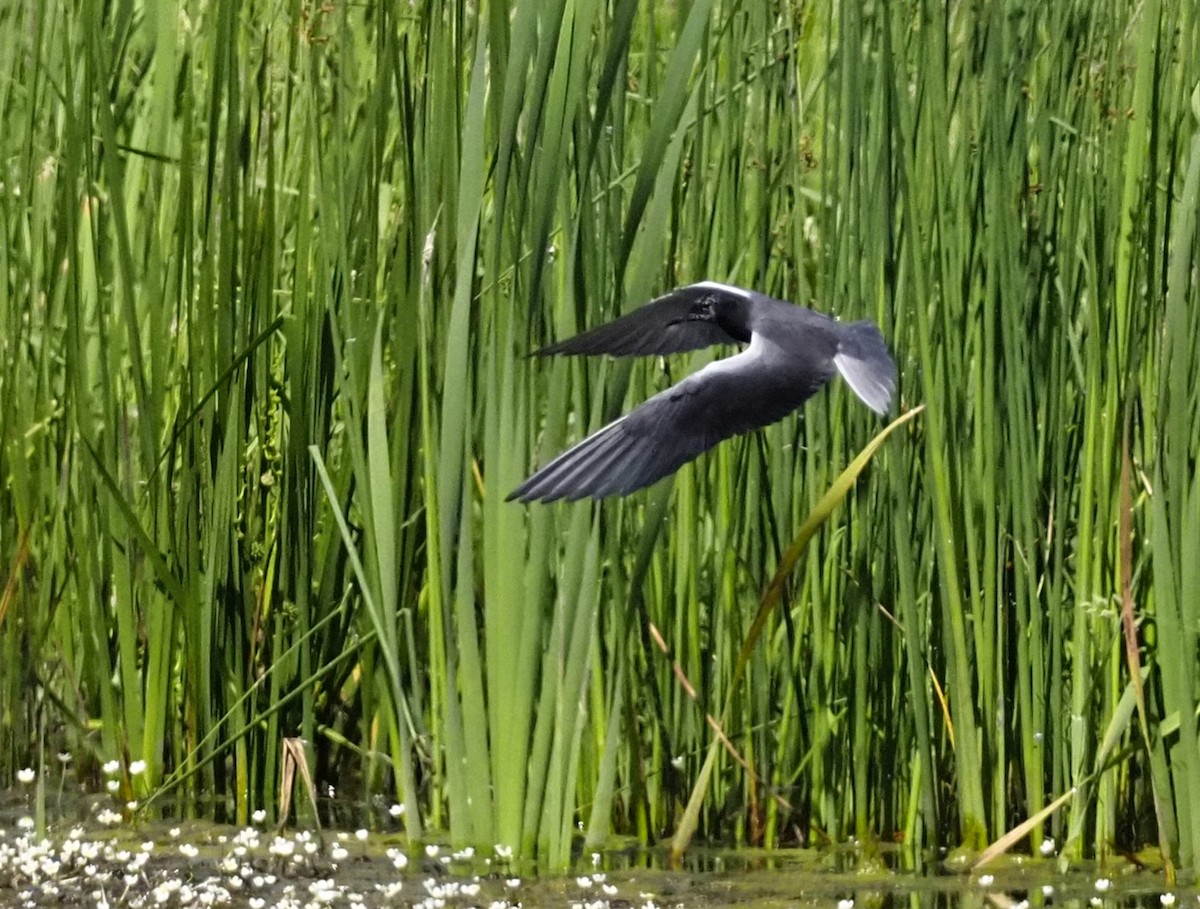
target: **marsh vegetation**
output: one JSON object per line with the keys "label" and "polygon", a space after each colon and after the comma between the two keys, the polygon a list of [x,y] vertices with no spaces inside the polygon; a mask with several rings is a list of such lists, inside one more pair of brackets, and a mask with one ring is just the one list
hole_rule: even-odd
{"label": "marsh vegetation", "polygon": [[[1052,837],[1068,863],[1152,844],[1174,866],[1195,869],[1200,841],[1200,663],[1200,240],[1200,16],[1192,2],[958,3],[692,2],[331,3],[20,1],[0,7],[0,595],[0,783],[66,755],[81,780],[103,784],[102,764],[118,761],[116,810],[207,812],[237,824],[277,813],[286,739],[300,740],[317,785],[398,803],[408,837],[510,847],[553,868],[622,834],[650,844],[690,824],[705,841],[769,847],[896,839],[915,863],[933,846],[980,848],[1068,793],[1016,846],[1030,852]],[[707,277],[880,326],[900,366],[899,412],[925,406],[884,442],[801,552],[744,667],[738,656],[776,570],[818,503],[885,423],[834,386],[778,425],[727,443],[647,492],[603,503],[528,507],[503,501],[532,467],[715,355],[710,351],[658,361],[527,359],[526,352],[628,311],[667,289]],[[722,748],[705,716],[721,717]]]}

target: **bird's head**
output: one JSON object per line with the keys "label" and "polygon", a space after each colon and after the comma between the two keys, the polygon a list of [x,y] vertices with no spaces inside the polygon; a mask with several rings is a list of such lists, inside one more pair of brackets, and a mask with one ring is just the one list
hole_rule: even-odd
{"label": "bird's head", "polygon": [[713,290],[706,293],[693,304],[686,317],[686,321],[702,321],[716,324],[739,343],[746,343],[750,341],[749,313],[746,300],[738,296],[717,290]]}

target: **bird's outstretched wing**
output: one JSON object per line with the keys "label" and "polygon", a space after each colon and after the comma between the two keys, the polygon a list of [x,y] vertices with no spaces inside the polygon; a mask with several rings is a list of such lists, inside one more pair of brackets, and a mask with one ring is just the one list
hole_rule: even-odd
{"label": "bird's outstretched wing", "polygon": [[743,353],[717,361],[653,397],[623,417],[606,426],[539,469],[507,497],[523,501],[592,498],[627,494],[657,482],[725,439],[773,423],[800,406],[834,375],[830,362],[818,367],[779,356],[758,337]]}
{"label": "bird's outstretched wing", "polygon": [[592,355],[605,354],[621,356],[640,355],[658,355],[690,351],[718,344],[732,344],[738,342],[714,322],[688,318],[694,308],[705,296],[728,295],[744,299],[751,292],[711,282],[704,282],[677,289],[656,299],[632,312],[613,321],[536,351],[536,355],[575,354]]}

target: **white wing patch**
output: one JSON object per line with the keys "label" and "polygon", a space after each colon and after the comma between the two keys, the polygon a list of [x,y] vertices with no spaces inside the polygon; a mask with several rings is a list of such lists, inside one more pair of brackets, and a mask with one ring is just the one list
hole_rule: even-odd
{"label": "white wing patch", "polygon": [[756,332],[752,332],[750,345],[738,353],[711,362],[695,373],[690,378],[700,381],[705,377],[720,373],[726,373],[737,372],[749,366],[755,361],[761,357],[766,347],[766,342],[762,335]]}

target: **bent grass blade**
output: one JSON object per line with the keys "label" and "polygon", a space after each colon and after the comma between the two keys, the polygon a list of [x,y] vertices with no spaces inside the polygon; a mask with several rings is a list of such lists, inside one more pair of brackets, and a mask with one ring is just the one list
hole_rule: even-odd
{"label": "bent grass blade", "polygon": [[671,843],[671,856],[675,861],[685,852],[697,827],[700,813],[718,751],[723,745],[723,736],[719,730],[725,726],[733,692],[740,683],[751,655],[777,604],[784,587],[811,540],[845,498],[878,449],[894,431],[910,421],[926,408],[923,404],[904,413],[877,434],[838,477],[814,508],[783,555],[773,577],[763,594],[760,607],[739,653],[720,719],[708,718],[718,731],[711,744],[703,767]]}

